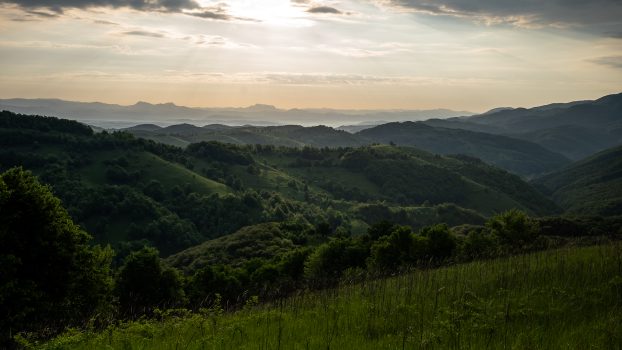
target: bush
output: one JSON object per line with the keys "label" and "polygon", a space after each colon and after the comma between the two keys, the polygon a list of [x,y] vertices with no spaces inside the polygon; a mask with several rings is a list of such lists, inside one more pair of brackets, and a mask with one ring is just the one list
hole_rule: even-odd
{"label": "bush", "polygon": [[327,243],[321,245],[312,252],[305,263],[305,276],[313,283],[318,283],[321,285],[335,281],[345,269],[352,267],[364,267],[369,250],[364,241],[359,240],[345,239],[340,239],[333,239]]}
{"label": "bush", "polygon": [[512,209],[492,217],[487,221],[486,226],[499,240],[500,243],[508,248],[522,250],[528,248],[535,240],[539,233],[539,226],[537,222],[529,217],[526,213],[516,209]]}
{"label": "bush", "polygon": [[413,234],[409,227],[401,226],[397,226],[390,235],[381,237],[378,241],[371,246],[371,253],[368,262],[369,267],[374,269],[383,271],[394,270],[401,266],[417,264],[420,260],[424,259],[428,253],[429,238]]}
{"label": "bush", "polygon": [[498,247],[498,243],[495,236],[490,233],[490,231],[482,229],[471,229],[462,243],[461,249],[460,258],[468,261],[483,258],[491,258],[497,255]]}
{"label": "bush", "polygon": [[450,231],[446,224],[437,224],[439,225],[430,226],[422,228],[419,233],[420,235],[428,238],[428,253],[430,257],[436,260],[444,260],[452,256],[456,248],[456,239]]}

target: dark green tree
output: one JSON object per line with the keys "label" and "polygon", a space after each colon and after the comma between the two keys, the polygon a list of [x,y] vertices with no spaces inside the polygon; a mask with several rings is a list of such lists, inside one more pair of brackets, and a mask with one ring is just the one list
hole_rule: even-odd
{"label": "dark green tree", "polygon": [[378,270],[390,271],[402,266],[415,264],[426,257],[428,250],[429,238],[413,234],[410,228],[406,226],[396,226],[391,234],[383,236],[371,246],[371,253],[368,262],[369,267]]}
{"label": "dark green tree", "polygon": [[62,330],[66,326],[76,325],[88,318],[101,307],[108,304],[112,282],[110,275],[110,263],[113,255],[110,248],[91,247],[88,243],[91,237],[74,223],[58,199],[29,172],[19,168],[13,168],[0,175],[0,253],[0,317],[1,341],[7,342],[11,336],[20,331],[40,332],[44,329],[52,333]]}
{"label": "dark green tree", "polygon": [[241,283],[230,268],[222,266],[217,267],[211,266],[207,266],[196,271],[189,281],[186,289],[189,297],[191,306],[197,308],[209,306],[215,299],[217,293],[227,301],[235,302],[241,293]]}
{"label": "dark green tree", "polygon": [[154,248],[146,247],[129,255],[120,269],[117,277],[115,294],[118,296],[121,310],[126,316],[133,317],[147,314],[157,307],[173,307],[183,303],[185,298],[182,278],[178,271],[172,268],[163,266],[159,257],[159,252]]}
{"label": "dark green tree", "polygon": [[368,234],[372,240],[376,240],[383,236],[386,236],[392,233],[395,228],[395,224],[390,222],[386,220],[382,220],[370,226],[367,231]]}
{"label": "dark green tree", "polygon": [[360,267],[364,267],[366,259],[369,253],[369,248],[366,242],[362,240],[338,238],[339,239],[332,239],[316,248],[309,256],[305,264],[305,275],[310,281],[318,286],[322,286],[333,281],[340,276],[342,272],[348,268]]}
{"label": "dark green tree", "polygon": [[436,260],[443,260],[452,256],[456,248],[456,239],[450,231],[446,224],[439,224],[422,228],[419,233],[420,235],[428,238],[428,253],[430,257]]}

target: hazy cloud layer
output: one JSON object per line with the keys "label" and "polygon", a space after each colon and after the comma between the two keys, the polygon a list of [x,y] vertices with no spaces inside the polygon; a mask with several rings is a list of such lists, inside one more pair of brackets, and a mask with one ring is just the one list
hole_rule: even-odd
{"label": "hazy cloud layer", "polygon": [[396,7],[400,9],[439,15],[444,15],[468,18],[489,23],[508,23],[520,26],[556,26],[560,27],[577,25],[581,26],[600,25],[615,25],[620,26],[622,22],[622,1],[616,0],[550,0],[544,1],[522,0],[442,0],[438,1],[422,0],[377,0],[381,5]]}
{"label": "hazy cloud layer", "polygon": [[119,82],[130,81],[138,81],[142,83],[181,83],[194,82],[203,84],[248,85],[259,85],[304,86],[357,86],[361,87],[377,85],[388,86],[426,86],[435,85],[448,87],[453,86],[488,86],[496,81],[489,79],[450,79],[433,77],[411,76],[396,76],[353,74],[319,73],[255,72],[242,73],[198,72],[175,70],[164,70],[157,75],[134,73],[114,73],[98,71],[81,71],[66,73],[56,73],[36,76],[37,79],[48,79],[64,81],[115,81]]}

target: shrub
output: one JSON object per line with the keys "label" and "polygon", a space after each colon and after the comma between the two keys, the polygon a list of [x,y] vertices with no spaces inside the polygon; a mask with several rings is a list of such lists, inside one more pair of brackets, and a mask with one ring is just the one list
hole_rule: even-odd
{"label": "shrub", "polygon": [[486,226],[499,240],[501,244],[509,248],[522,250],[528,248],[535,240],[539,233],[539,226],[537,222],[529,217],[526,213],[516,209],[512,209],[503,213],[494,216],[487,221]]}
{"label": "shrub", "polygon": [[443,260],[452,256],[456,248],[456,239],[450,231],[446,224],[437,224],[439,225],[430,226],[422,228],[419,233],[420,235],[428,238],[427,251],[430,257],[436,260]]}

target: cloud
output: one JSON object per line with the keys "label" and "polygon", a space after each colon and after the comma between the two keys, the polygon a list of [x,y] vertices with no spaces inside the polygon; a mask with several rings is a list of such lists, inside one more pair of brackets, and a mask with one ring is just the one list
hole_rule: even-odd
{"label": "cloud", "polygon": [[186,14],[198,17],[200,18],[218,20],[223,20],[227,21],[232,19],[232,16],[229,15],[225,13],[205,10],[207,11],[195,12],[187,12]]}
{"label": "cloud", "polygon": [[122,35],[141,36],[157,38],[163,38],[166,36],[165,35],[161,33],[148,31],[142,30],[133,30],[129,31],[126,31],[121,33]]}
{"label": "cloud", "polygon": [[201,7],[193,0],[62,0],[58,1],[46,0],[0,0],[3,3],[10,3],[15,4],[25,9],[45,8],[58,13],[62,13],[64,9],[73,8],[86,9],[96,7],[101,7],[120,8],[124,7],[144,11],[152,11],[179,12],[184,9],[195,9]]}
{"label": "cloud", "polygon": [[327,6],[315,6],[317,7],[312,7],[307,10],[306,12],[316,14],[341,14],[343,13],[339,10],[333,7]]}
{"label": "cloud", "polygon": [[290,2],[293,6],[305,8],[307,13],[315,14],[344,15],[352,15],[352,12],[345,12],[336,8],[330,4],[318,2],[310,0],[290,0]]}
{"label": "cloud", "polygon": [[441,0],[437,1],[427,0],[376,0],[379,5],[400,10],[465,18],[488,24],[497,24],[504,23],[518,26],[533,27],[566,27],[570,26],[587,27],[591,25],[598,25],[615,26],[619,29],[622,24],[622,2],[618,0],[550,0],[544,1],[522,0]]}
{"label": "cloud", "polygon": [[[67,9],[75,8],[84,10],[101,7],[112,8],[128,8],[139,11],[152,12],[180,13],[205,19],[226,21],[235,20],[241,20],[250,21],[253,19],[235,17],[228,14],[226,10],[226,3],[220,3],[214,6],[202,6],[195,0],[62,0],[58,1],[46,0],[0,0],[0,4],[5,3],[16,5],[29,14],[45,17],[56,17]],[[52,12],[42,12],[41,9],[45,9]]]}
{"label": "cloud", "polygon": [[618,69],[622,69],[622,56],[605,56],[603,57],[599,57],[588,60],[588,61],[592,63],[609,67]]}
{"label": "cloud", "polygon": [[28,10],[27,13],[40,17],[49,18],[54,18],[59,17],[58,13],[53,13],[41,11],[32,10]]}
{"label": "cloud", "polygon": [[111,25],[116,26],[120,25],[118,23],[104,20],[95,20],[92,22],[96,24],[107,25]]}

